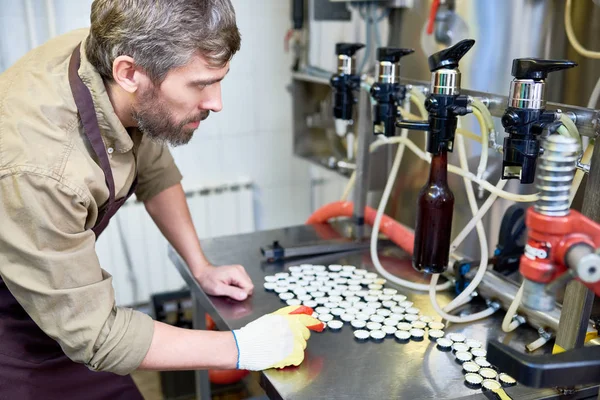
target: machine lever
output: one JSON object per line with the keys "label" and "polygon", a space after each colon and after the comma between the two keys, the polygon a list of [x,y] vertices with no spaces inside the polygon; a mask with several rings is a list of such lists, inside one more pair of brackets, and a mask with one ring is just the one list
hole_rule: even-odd
{"label": "machine lever", "polygon": [[487,359],[499,369],[513,377],[520,383],[528,387],[539,388],[565,387],[600,383],[600,346],[590,346],[571,350],[553,355],[548,354],[536,356],[522,353],[510,347],[495,340],[490,340],[487,346]]}
{"label": "machine lever", "polygon": [[530,79],[537,80],[546,79],[549,73],[575,67],[577,63],[567,60],[555,60],[531,58],[523,58],[519,59],[513,59],[512,74],[516,79]]}

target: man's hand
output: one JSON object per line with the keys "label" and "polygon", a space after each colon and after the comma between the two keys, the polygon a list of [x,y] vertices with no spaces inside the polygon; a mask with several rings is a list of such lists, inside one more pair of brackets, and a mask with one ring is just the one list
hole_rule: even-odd
{"label": "man's hand", "polygon": [[211,266],[204,267],[199,273],[195,274],[195,277],[206,294],[216,296],[227,296],[236,300],[241,301],[245,300],[253,292],[254,286],[243,266],[239,265],[229,265],[217,267]]}

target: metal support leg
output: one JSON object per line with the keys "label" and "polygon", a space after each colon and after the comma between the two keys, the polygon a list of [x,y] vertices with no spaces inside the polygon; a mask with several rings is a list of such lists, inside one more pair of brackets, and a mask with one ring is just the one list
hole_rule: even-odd
{"label": "metal support leg", "polygon": [[[195,370],[196,398],[198,400],[211,400],[211,391],[208,370]],[[192,289],[193,311],[193,323],[194,329],[205,330],[206,326],[205,314]]]}
{"label": "metal support leg", "polygon": [[[594,294],[584,286],[578,282],[571,282],[567,287],[557,334],[556,345],[565,350],[581,347],[584,343],[585,335],[591,313],[594,298]],[[582,210],[582,214],[595,221],[600,223],[600,209],[598,205],[600,201],[600,151],[594,151],[591,163],[591,167],[587,182]]]}
{"label": "metal support leg", "polygon": [[359,96],[357,140],[358,145],[356,161],[356,177],[353,198],[354,196],[354,205],[355,235],[355,239],[362,239],[364,232],[364,209],[366,205],[367,196],[369,188],[369,168],[370,156],[369,147],[373,139],[372,127],[372,123],[370,115],[370,96],[365,90],[361,89]]}

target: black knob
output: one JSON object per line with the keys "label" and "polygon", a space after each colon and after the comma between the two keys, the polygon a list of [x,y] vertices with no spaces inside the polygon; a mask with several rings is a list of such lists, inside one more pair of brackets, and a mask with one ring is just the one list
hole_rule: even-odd
{"label": "black knob", "polygon": [[339,55],[353,56],[358,50],[364,47],[365,47],[365,45],[360,43],[337,43],[336,46],[336,54]]}
{"label": "black knob", "polygon": [[453,46],[432,55],[428,58],[429,67],[431,72],[444,68],[445,69],[453,69],[457,68],[460,60],[472,47],[475,43],[475,40],[471,39],[464,39]]}
{"label": "black knob", "polygon": [[381,62],[382,61],[386,61],[390,62],[395,63],[399,62],[400,58],[401,58],[414,52],[414,49],[402,48],[382,47],[377,49],[377,60]]}
{"label": "black knob", "polygon": [[567,60],[554,60],[530,58],[524,58],[520,59],[514,59],[512,66],[512,75],[518,79],[528,79],[539,80],[546,79],[548,74],[551,72],[567,69],[577,66],[577,63]]}
{"label": "black knob", "polygon": [[501,121],[502,125],[506,128],[511,126],[515,126],[519,124],[520,123],[520,119],[519,115],[514,112],[510,111],[508,111],[502,116]]}

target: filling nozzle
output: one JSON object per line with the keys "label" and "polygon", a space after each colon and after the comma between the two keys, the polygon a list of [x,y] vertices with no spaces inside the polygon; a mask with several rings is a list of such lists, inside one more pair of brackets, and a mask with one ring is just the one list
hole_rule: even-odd
{"label": "filling nozzle", "polygon": [[356,71],[356,64],[355,55],[358,50],[365,46],[360,43],[336,43],[336,52],[338,63],[337,73],[331,77],[330,83],[333,91],[333,113],[336,133],[341,136],[345,135],[347,131],[347,126],[353,123],[353,106],[357,103],[356,94],[360,87],[360,77]]}
{"label": "filling nozzle", "polygon": [[378,72],[377,77],[377,81],[371,86],[371,95],[376,102],[373,111],[373,131],[375,135],[393,136],[395,132],[396,122],[399,115],[398,108],[404,100],[406,96],[406,87],[400,84],[400,59],[404,56],[413,53],[413,49],[383,47],[377,49]]}
{"label": "filling nozzle", "polygon": [[504,142],[504,152],[502,174],[502,179],[519,179],[521,183],[529,184],[534,182],[537,159],[540,153],[540,143],[538,138],[545,126],[555,121],[555,112],[545,110],[545,80],[550,72],[576,67],[576,63],[566,60],[547,60],[531,58],[513,59],[512,74],[515,78],[511,83],[507,107],[502,118],[502,123],[508,135]]}
{"label": "filling nozzle", "polygon": [[466,115],[470,110],[468,96],[460,95],[460,72],[458,68],[459,60],[474,46],[475,40],[463,40],[455,45],[430,56],[428,61],[432,73],[431,90],[425,104],[429,117],[428,121],[415,122],[401,121],[397,126],[410,129],[428,130],[427,151],[432,154],[429,180],[419,192],[413,261],[414,268],[422,272],[434,274],[443,272],[448,268],[450,245],[450,238],[454,201],[454,196],[447,182],[447,152],[452,150],[459,115]]}

